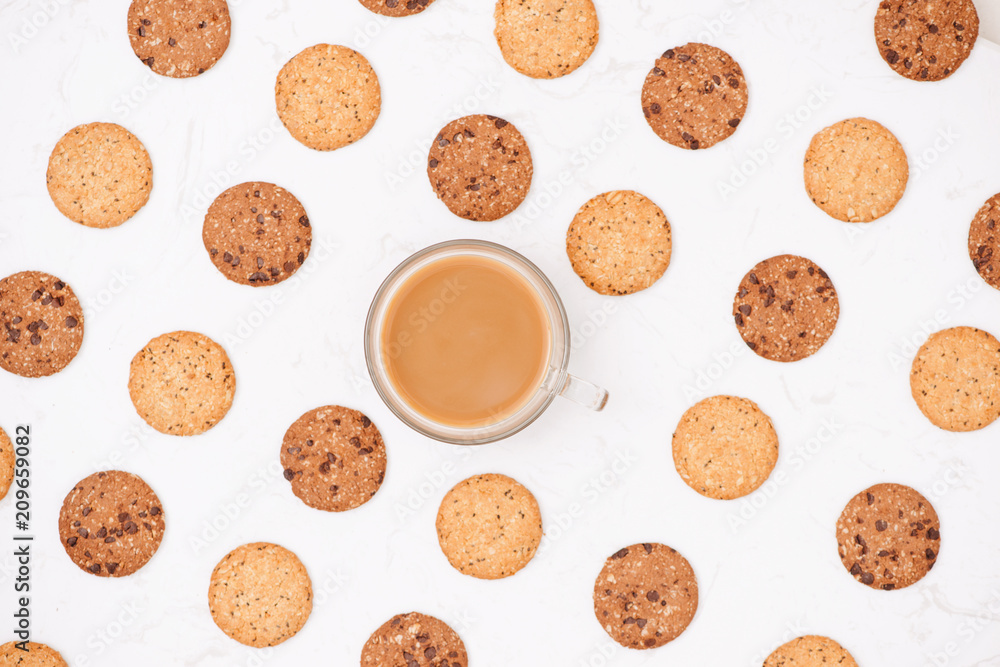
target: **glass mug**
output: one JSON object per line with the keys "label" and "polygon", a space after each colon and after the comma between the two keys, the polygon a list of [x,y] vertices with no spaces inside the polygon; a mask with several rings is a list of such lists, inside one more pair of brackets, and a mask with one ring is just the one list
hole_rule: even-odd
{"label": "glass mug", "polygon": [[[594,411],[602,411],[608,399],[607,391],[568,373],[571,332],[564,307],[552,283],[534,264],[513,250],[491,242],[476,240],[454,240],[431,246],[412,255],[395,268],[380,286],[369,309],[365,332],[365,353],[368,370],[377,391],[393,413],[411,428],[431,438],[454,444],[482,444],[506,438],[520,431],[539,417],[557,396],[562,396]],[[531,377],[520,401],[475,423],[459,423],[436,417],[417,406],[420,402],[394,373],[399,357],[407,351],[404,347],[422,342],[414,340],[419,334],[408,331],[398,332],[400,304],[424,284],[430,284],[429,275],[444,275],[453,267],[457,270],[467,266],[486,268],[485,276],[499,281],[492,284],[495,295],[508,279],[510,293],[525,290],[519,306],[532,302],[538,309],[538,320],[547,331],[529,341],[530,347],[538,347],[542,355],[537,374]],[[462,298],[462,290],[467,287],[442,290],[441,296],[420,311],[427,320],[416,322],[426,330],[427,321],[445,317],[450,303]],[[522,325],[504,332],[512,336],[523,336],[531,321],[519,311],[513,313]],[[498,300],[478,311],[488,317],[500,308]],[[513,356],[499,361],[523,362],[525,356],[513,351]],[[475,299],[455,310],[465,313],[470,305],[475,309]],[[430,359],[420,357],[415,363],[425,365]],[[455,359],[462,360],[457,349]],[[449,362],[448,354],[440,361]]]}

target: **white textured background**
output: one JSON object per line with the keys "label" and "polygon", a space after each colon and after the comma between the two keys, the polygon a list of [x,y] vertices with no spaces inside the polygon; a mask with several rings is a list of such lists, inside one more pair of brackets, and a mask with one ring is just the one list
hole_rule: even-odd
{"label": "white textured background", "polygon": [[[366,12],[355,0],[244,0],[232,3],[234,39],[216,68],[191,81],[158,78],[134,58],[125,35],[125,0],[5,0],[0,7],[0,69],[5,97],[0,112],[0,274],[39,268],[68,280],[88,307],[83,352],[62,374],[35,381],[0,373],[0,422],[8,431],[25,422],[34,428],[34,638],[56,646],[73,665],[351,665],[371,631],[395,613],[416,609],[439,616],[461,632],[475,667],[517,665],[671,665],[752,667],[783,640],[807,632],[831,635],[849,648],[863,667],[945,665],[1000,667],[999,424],[973,434],[948,434],[927,423],[909,397],[908,361],[927,330],[968,323],[1000,334],[1000,294],[980,281],[965,253],[969,220],[1000,187],[1000,49],[983,39],[966,65],[944,83],[918,84],[898,77],[880,60],[871,34],[875,0],[599,0],[601,42],[593,58],[574,75],[550,83],[526,79],[503,64],[493,39],[491,0],[439,0],[419,17],[390,21]],[[477,236],[509,245],[542,266],[561,292],[577,335],[572,370],[609,387],[612,402],[598,415],[559,401],[535,426],[508,441],[473,450],[448,446],[416,436],[391,417],[366,379],[361,338],[368,301],[385,274],[408,254],[433,242]],[[315,248],[297,280],[254,290],[228,282],[213,268],[201,244],[201,217],[221,184],[271,179],[298,195],[313,222]],[[532,193],[517,214],[495,224],[456,219],[436,200],[422,172],[428,142],[448,119],[470,112],[501,114],[525,133],[536,162]],[[433,526],[437,503],[450,486],[471,473],[512,474],[538,495],[546,524],[547,547],[522,573],[504,581],[475,581],[452,570],[438,548]],[[140,473],[161,496],[169,525],[160,551],[140,573],[117,581],[92,577],[73,566],[58,542],[55,520],[64,494],[81,477],[108,466]],[[711,42],[733,53],[748,74],[750,112],[733,138],[710,150],[690,154],[658,141],[642,119],[638,89],[657,54],[692,39]],[[234,408],[217,428],[197,438],[176,439],[153,432],[134,414],[126,389],[129,360],[149,338],[179,328],[199,330],[226,344],[237,371],[238,387]],[[326,514],[303,506],[280,475],[277,450],[286,427],[304,411],[331,402],[362,409],[382,428],[390,454],[387,481],[372,502],[347,514]],[[357,47],[371,60],[383,83],[383,113],[372,133],[356,145],[325,155],[290,139],[273,114],[273,80],[283,62],[320,40]],[[793,365],[774,364],[748,353],[729,313],[738,281],[757,260],[784,252],[802,253],[827,269],[841,294],[842,314],[837,331],[819,355]],[[73,125],[98,120],[120,122],[138,135],[152,154],[155,186],[148,206],[118,230],[90,230],[62,219],[46,195],[43,172],[53,143]],[[669,437],[682,412],[699,397],[716,393],[742,394],[758,402],[775,421],[783,450],[771,483],[746,501],[708,501],[682,484],[671,463]],[[617,188],[637,188],[662,205],[673,227],[676,254],[663,281],[641,294],[613,300],[585,289],[564,256],[564,231],[577,208],[594,194]],[[665,541],[690,558],[700,580],[701,604],[693,624],[676,642],[655,651],[629,652],[612,643],[592,616],[591,587],[605,557],[626,544]],[[930,497],[942,519],[943,547],[935,570],[917,586],[888,594],[854,583],[837,558],[834,522],[851,495],[881,480],[907,483]],[[807,199],[802,186],[801,159],[814,131],[855,114],[874,117],[896,133],[911,157],[911,187],[894,213],[868,227],[830,220]],[[212,623],[206,601],[209,573],[229,549],[254,539],[278,542],[298,553],[313,576],[317,604],[303,632],[275,650],[255,651],[226,638]],[[0,556],[0,638],[6,639],[13,605],[11,556]],[[7,554],[14,510],[9,498],[0,508],[0,553]],[[1000,34],[995,0],[981,0],[985,36]],[[718,188],[742,165],[753,174],[727,199]]]}

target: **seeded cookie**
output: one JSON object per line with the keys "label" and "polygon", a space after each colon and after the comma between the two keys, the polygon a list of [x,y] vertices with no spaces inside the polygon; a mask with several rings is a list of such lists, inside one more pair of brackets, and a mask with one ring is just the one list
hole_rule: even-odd
{"label": "seeded cookie", "polygon": [[108,123],[92,123],[74,127],[58,141],[49,158],[46,179],[49,194],[57,209],[69,219],[89,227],[108,228],[120,225],[132,217],[147,203],[152,186],[152,165],[148,152],[138,138],[119,125]]}
{"label": "seeded cookie", "polygon": [[796,638],[784,644],[775,650],[764,662],[763,667],[821,667],[825,665],[840,667],[858,667],[857,663],[848,651],[835,641],[827,637],[809,635]]}
{"label": "seeded cookie", "polygon": [[231,20],[226,0],[133,0],[128,11],[128,33],[132,48],[138,58],[155,73],[174,78],[185,78],[199,75],[214,66],[227,49],[230,40]]}
{"label": "seeded cookie", "polygon": [[328,511],[346,511],[362,505],[373,497],[383,482],[386,469],[386,451],[381,434],[369,418],[358,411],[338,406],[325,406],[306,413],[293,423],[284,436],[280,457],[285,479],[291,483],[294,494],[310,507]]}
{"label": "seeded cookie", "polygon": [[67,553],[76,565],[89,573],[105,577],[119,577],[131,575],[144,566],[158,549],[165,530],[165,521],[160,500],[151,488],[137,475],[120,471],[105,471],[92,474],[75,485],[63,502],[58,523],[60,539]]}
{"label": "seeded cookie", "polygon": [[362,5],[371,11],[383,15],[393,17],[399,17],[408,16],[420,13],[428,7],[434,0],[359,0]]}
{"label": "seeded cookie", "polygon": [[594,197],[580,208],[568,229],[566,243],[567,253],[575,271],[587,286],[604,295],[625,295],[646,289],[661,277],[670,263],[672,246],[670,225],[661,209],[647,197],[634,191],[613,191]]}
{"label": "seeded cookie", "polygon": [[338,149],[358,141],[372,129],[380,113],[381,95],[378,77],[366,58],[348,47],[325,44],[317,44],[304,50],[288,61],[278,74],[275,89],[275,99],[278,116],[293,137],[306,146],[317,150],[328,151]]}
{"label": "seeded cookie", "polygon": [[228,412],[233,402],[236,380],[231,363],[224,349],[214,341],[202,334],[185,331],[175,331],[153,339],[135,355],[131,363],[128,387],[131,399],[139,415],[151,426],[162,433],[174,435],[197,435],[215,426]]}
{"label": "seeded cookie", "polygon": [[800,360],[812,355],[822,347],[833,333],[839,316],[839,301],[836,290],[827,274],[810,260],[792,255],[781,255],[759,262],[741,281],[733,306],[733,314],[738,331],[748,346],[758,355],[771,360],[785,362]]}
{"label": "seeded cookie", "polygon": [[66,661],[62,658],[61,654],[47,645],[34,642],[28,642],[26,651],[16,647],[21,643],[12,641],[0,646],[0,664],[4,667],[68,667]]}
{"label": "seeded cookie", "polygon": [[764,483],[776,465],[779,448],[777,435],[770,419],[752,400],[731,396],[714,396],[705,399],[686,411],[673,435],[672,446],[675,466],[682,479],[694,490],[707,497],[726,500],[746,496]]}
{"label": "seeded cookie", "polygon": [[217,564],[211,576],[208,594],[210,612],[216,625],[231,638],[246,645],[259,648],[278,645],[297,634],[309,618],[312,608],[312,584],[305,567],[294,553],[276,544],[259,542],[242,545],[229,553]]}
{"label": "seeded cookie", "polygon": [[0,427],[0,501],[6,496],[14,479],[16,457],[13,444],[4,430]]}
{"label": "seeded cookie", "polygon": [[443,498],[437,515],[436,526],[440,547],[452,566],[460,572],[482,579],[497,579],[511,576],[527,565],[536,552],[542,537],[542,522],[539,507],[536,500],[529,490],[512,478],[499,474],[485,474],[471,477],[457,484]]}
{"label": "seeded cookie", "polygon": [[949,0],[936,2],[927,0],[882,0],[875,16],[874,33],[880,55],[892,69],[904,77],[917,81],[937,81],[948,77],[968,58],[977,40],[979,29],[979,19],[973,0]]}
{"label": "seeded cookie", "polygon": [[597,13],[592,0],[497,0],[495,8],[495,38],[505,61],[518,72],[534,78],[549,79],[560,77],[572,72],[582,65],[594,51],[599,37],[599,23]]}
{"label": "seeded cookie", "polygon": [[989,425],[1000,416],[1000,341],[986,331],[964,326],[942,330],[930,336],[918,352],[911,366],[910,381],[911,393],[920,410],[935,425],[945,430],[959,432],[979,430]]}
{"label": "seeded cookie", "polygon": [[398,665],[410,667],[468,667],[469,663],[465,646],[458,634],[444,622],[434,617],[416,612],[395,616],[380,627],[372,634],[363,647],[360,662],[361,667],[385,667]]}
{"label": "seeded cookie", "polygon": [[698,587],[694,572],[687,560],[674,549],[658,543],[642,543],[623,548],[608,558],[595,583],[594,592],[594,609],[597,619],[609,636],[626,648],[641,649],[657,648],[677,638],[693,620],[698,604]]}
{"label": "seeded cookie", "polygon": [[460,118],[447,124],[435,138],[429,153],[427,174],[436,194],[455,215],[473,221],[494,221],[514,211],[526,197],[530,187],[533,171],[532,159],[527,143],[515,126],[502,118],[480,114]]}
{"label": "seeded cookie", "polygon": [[986,282],[996,289],[1000,289],[1000,232],[996,229],[1000,220],[1000,193],[990,198],[979,211],[971,223],[968,241],[968,248],[970,257],[977,271]]}
{"label": "seeded cookie", "polygon": [[690,43],[664,52],[645,79],[641,97],[643,113],[649,125],[660,138],[675,146],[688,149],[707,149],[732,135],[746,114],[748,103],[748,91],[743,72],[738,63],[727,53],[715,47],[697,43]]}
{"label": "seeded cookie", "polygon": [[311,244],[311,225],[302,205],[290,192],[270,183],[250,182],[231,187],[218,196],[208,210],[203,227],[203,243],[213,263],[229,280],[246,285],[260,286],[280,283],[296,272],[308,256]]}
{"label": "seeded cookie", "polygon": [[0,368],[23,377],[39,377],[51,375],[64,369],[78,353],[83,342],[84,320],[82,307],[71,287],[56,277],[43,272],[27,271],[17,273],[0,280],[0,321],[5,329],[0,334]]}
{"label": "seeded cookie", "polygon": [[839,552],[843,564],[855,579],[872,588],[886,590],[903,589],[922,579],[933,567],[940,549],[940,521],[930,502],[917,491],[904,485],[886,483],[872,486],[851,499],[841,514],[836,527]]}
{"label": "seeded cookie", "polygon": [[891,212],[904,194],[909,176],[907,156],[902,146],[893,134],[881,124],[865,118],[852,118],[826,128],[814,136],[807,151],[804,164],[804,177],[807,194],[817,206],[833,218],[847,222],[871,222]]}

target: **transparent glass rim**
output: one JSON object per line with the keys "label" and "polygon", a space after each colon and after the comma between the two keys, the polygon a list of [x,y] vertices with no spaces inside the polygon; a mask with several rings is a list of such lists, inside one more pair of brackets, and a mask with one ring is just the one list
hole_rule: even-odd
{"label": "transparent glass rim", "polygon": [[[456,239],[432,245],[409,256],[390,272],[374,295],[366,320],[364,349],[369,375],[381,399],[397,418],[414,430],[428,437],[451,444],[472,445],[485,444],[512,436],[534,422],[549,406],[564,386],[568,373],[570,350],[570,333],[565,308],[553,284],[537,266],[521,254],[505,246],[488,241],[473,239]],[[458,427],[437,423],[420,414],[399,395],[385,371],[381,347],[381,338],[385,315],[397,288],[419,269],[441,258],[463,254],[478,255],[500,261],[518,272],[539,294],[549,318],[550,332],[549,367],[538,389],[518,411],[495,423],[474,427]]]}

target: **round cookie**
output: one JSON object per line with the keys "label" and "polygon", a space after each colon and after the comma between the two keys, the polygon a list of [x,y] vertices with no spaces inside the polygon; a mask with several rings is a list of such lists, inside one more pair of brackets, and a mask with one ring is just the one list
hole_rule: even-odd
{"label": "round cookie", "polygon": [[328,151],[338,149],[358,141],[372,129],[380,113],[381,95],[378,77],[366,58],[348,47],[325,44],[317,44],[304,50],[288,61],[278,74],[275,89],[275,99],[278,116],[293,138],[306,146],[317,150]]}
{"label": "round cookie", "polygon": [[746,114],[748,103],[748,91],[743,72],[738,63],[727,53],[715,47],[697,43],[690,43],[664,52],[645,79],[641,96],[643,114],[653,131],[666,142],[685,149],[707,149],[732,135]]}
{"label": "round cookie", "polygon": [[138,414],[151,426],[162,433],[174,435],[197,435],[215,426],[228,412],[233,402],[236,380],[232,365],[225,350],[213,340],[201,334],[187,331],[177,331],[154,338],[135,355],[131,363],[128,386],[131,399]]}
{"label": "round cookie", "polygon": [[858,494],[848,502],[836,525],[839,553],[844,566],[856,580],[874,589],[888,590],[901,589],[916,583],[932,569],[940,549],[940,521],[930,502],[917,491],[904,485],[885,483],[873,486]]}
{"label": "round cookie", "polygon": [[742,279],[734,301],[733,314],[738,331],[748,346],[759,356],[775,361],[788,362],[804,359],[818,351],[833,333],[839,316],[839,301],[836,290],[827,274],[810,260],[792,255],[780,255],[760,262]]}
{"label": "round cookie", "polygon": [[807,194],[817,206],[833,218],[847,222],[871,222],[891,212],[905,192],[909,174],[907,156],[901,144],[891,132],[879,123],[865,118],[852,118],[840,122],[822,130],[814,136],[806,153],[804,164],[804,178]]}
{"label": "round cookie", "polygon": [[417,14],[425,10],[434,0],[359,0],[361,4],[372,12],[386,16],[395,17],[401,17]]}
{"label": "round cookie", "polygon": [[990,198],[978,212],[970,226],[968,242],[968,249],[970,257],[977,271],[986,282],[996,289],[1000,289],[1000,234],[996,228],[1000,220],[1000,193]]}
{"label": "round cookie", "polygon": [[131,575],[144,566],[158,549],[165,530],[165,521],[160,500],[154,492],[139,476],[124,471],[105,471],[92,474],[77,483],[65,498],[60,512],[58,524],[60,540],[72,561],[83,570],[102,577],[121,577]]}
{"label": "round cookie", "polygon": [[579,209],[567,231],[566,244],[567,254],[575,271],[588,287],[603,295],[626,295],[648,288],[664,274],[670,262],[672,246],[670,225],[661,209],[644,195],[633,191],[613,191],[592,198]]}
{"label": "round cookie", "polygon": [[2,500],[8,493],[14,478],[16,463],[16,458],[14,446],[9,437],[4,430],[0,427],[0,500]]}
{"label": "round cookie", "polygon": [[127,21],[130,43],[137,57],[155,73],[174,78],[185,78],[199,75],[214,66],[227,49],[230,40],[231,22],[227,0],[133,0],[129,8]]}
{"label": "round cookie", "polygon": [[437,195],[455,215],[472,221],[493,221],[509,214],[521,204],[527,195],[532,180],[533,166],[530,151],[524,138],[514,125],[503,119],[494,116],[478,114],[459,118],[447,124],[434,139],[428,157],[428,177]]}
{"label": "round cookie", "polygon": [[698,587],[694,572],[687,560],[674,549],[658,543],[642,543],[623,548],[608,558],[595,583],[594,592],[594,609],[597,619],[611,638],[626,648],[641,649],[657,648],[677,638],[693,620],[698,604]]}
{"label": "round cookie", "polygon": [[437,618],[417,612],[396,615],[373,632],[363,647],[360,660],[361,667],[385,667],[391,665],[404,665],[411,667],[468,667],[469,663],[464,643],[452,628]]}
{"label": "round cookie", "polygon": [[367,416],[358,411],[338,406],[325,406],[305,413],[289,427],[283,439],[280,457],[285,479],[291,483],[293,493],[311,507],[327,511],[346,511],[364,504],[374,496],[383,482],[387,465],[385,445],[378,429]]}
{"label": "round cookie", "polygon": [[57,209],[70,220],[93,228],[107,228],[119,226],[136,214],[148,201],[152,185],[152,162],[142,142],[122,126],[109,123],[91,123],[74,127],[58,141],[49,158],[46,177],[48,192]]}
{"label": "round cookie", "polygon": [[260,648],[278,645],[297,634],[309,618],[312,608],[312,584],[305,567],[294,553],[276,544],[259,542],[242,545],[229,553],[220,561],[212,572],[208,593],[209,608],[214,622],[229,637],[248,646]]}
{"label": "round cookie", "polygon": [[777,648],[764,662],[763,667],[821,667],[825,665],[841,667],[858,667],[857,663],[848,651],[835,641],[827,637],[812,635],[797,637]]}
{"label": "round cookie", "polygon": [[0,322],[4,326],[0,336],[0,368],[23,377],[38,377],[49,376],[62,370],[75,358],[82,344],[84,332],[84,317],[82,307],[71,287],[56,277],[46,273],[35,271],[25,271],[0,279]]}
{"label": "round cookie", "polygon": [[437,515],[436,526],[440,547],[451,565],[460,572],[481,579],[497,579],[511,576],[527,565],[536,552],[542,537],[542,519],[537,501],[529,490],[512,478],[499,474],[484,474],[471,477],[455,485],[443,498]]}
{"label": "round cookie", "polygon": [[592,55],[599,38],[599,25],[598,16],[592,0],[497,0],[495,8],[495,38],[505,61],[518,72],[533,78],[550,79],[561,77],[575,71]]}
{"label": "round cookie", "polygon": [[731,396],[714,396],[705,399],[688,409],[681,418],[672,440],[673,457],[676,469],[686,484],[703,496],[716,499],[729,500],[747,495],[764,483],[777,463],[779,448],[778,438],[770,419],[752,400]]}
{"label": "round cookie", "polygon": [[919,350],[911,366],[910,381],[911,393],[918,407],[931,422],[942,429],[955,432],[975,431],[988,426],[1000,416],[1000,342],[990,333],[975,328],[962,326],[943,330],[932,334]]}
{"label": "round cookie", "polygon": [[968,58],[978,37],[979,19],[973,0],[953,0],[933,2],[926,0],[884,0],[879,4],[874,23],[874,35],[881,56],[892,69],[904,77],[917,81],[937,81],[948,77]]}
{"label": "round cookie", "polygon": [[33,642],[27,642],[27,652],[16,647],[20,642],[11,641],[0,646],[0,665],[7,667],[69,667],[59,652],[44,644]]}
{"label": "round cookie", "polygon": [[296,272],[308,256],[311,244],[311,226],[303,206],[290,192],[273,184],[262,182],[250,182],[234,186],[221,193],[214,201],[207,212],[203,227],[203,243],[214,265],[228,279],[245,285],[262,286],[280,283]]}

